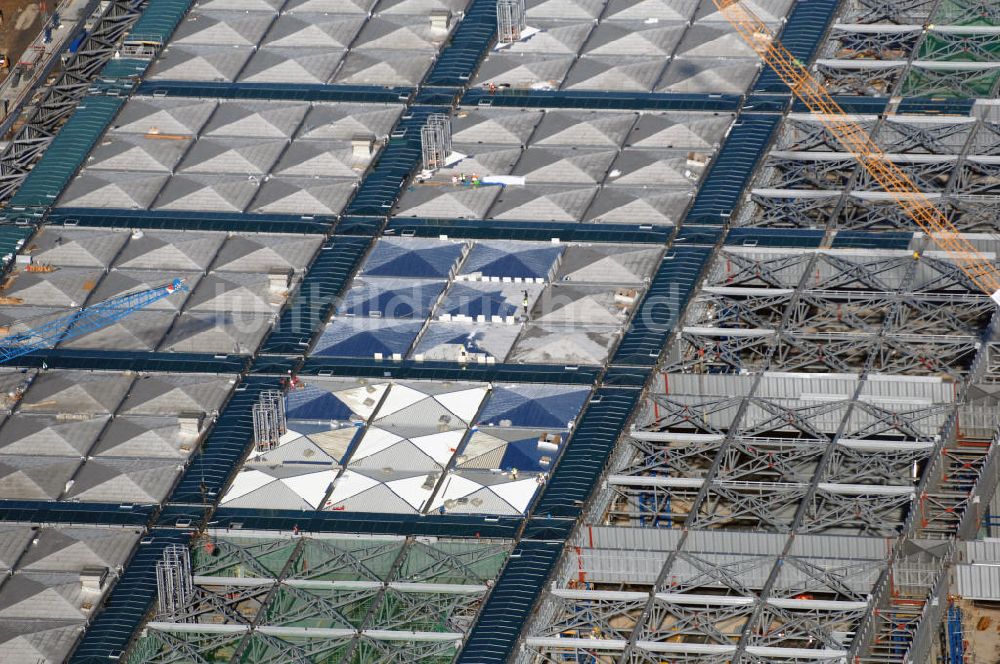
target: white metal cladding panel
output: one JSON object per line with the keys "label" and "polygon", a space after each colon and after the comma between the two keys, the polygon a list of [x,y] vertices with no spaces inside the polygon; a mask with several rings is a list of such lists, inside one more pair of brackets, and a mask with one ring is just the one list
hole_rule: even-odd
{"label": "white metal cladding panel", "polygon": [[577,546],[606,549],[623,549],[629,551],[646,550],[669,551],[675,549],[681,538],[681,531],[668,529],[628,528],[601,526],[586,526],[577,530],[571,544]]}
{"label": "white metal cladding panel", "polygon": [[[823,433],[832,435],[836,432],[847,409],[847,401],[838,405],[820,409],[824,402],[817,401],[808,401],[793,399],[780,399],[772,398],[765,401],[781,408],[799,411],[807,421],[809,426]],[[740,426],[743,431],[752,430],[761,426],[765,426],[770,429],[793,432],[799,430],[792,424],[781,427],[775,409],[766,409],[755,403],[750,403]]]}
{"label": "white metal cladding panel", "polygon": [[744,396],[749,394],[754,378],[750,376],[719,374],[667,374],[663,377],[656,379],[652,382],[652,389],[656,394],[665,392],[670,395]]}
{"label": "white metal cladding panel", "polygon": [[788,536],[783,535],[753,532],[735,532],[698,530],[690,532],[684,546],[685,551],[724,552],[738,554],[771,555],[781,554]]}
{"label": "white metal cladding panel", "polygon": [[1000,563],[1000,539],[991,539],[967,542],[964,544],[965,548],[965,560],[970,563]]}
{"label": "white metal cladding panel", "polygon": [[620,550],[602,549],[571,549],[568,553],[569,559],[568,568],[575,564],[577,570],[583,570],[587,581],[605,583],[624,583],[646,585],[651,585],[656,581],[669,554],[661,551],[625,552]]}
{"label": "white metal cladding panel", "polygon": [[[937,411],[916,405],[894,402],[873,402],[871,406],[893,413],[911,413],[914,421],[911,426],[916,432],[925,437],[932,437],[938,434],[945,423],[950,409],[944,409],[939,406]],[[860,407],[856,407],[851,412],[848,423],[848,431],[853,432],[865,431],[872,428],[882,431],[890,427],[885,421],[885,416],[881,414],[876,415],[869,412]]]}
{"label": "white metal cladding panel", "polygon": [[681,585],[694,582],[701,587],[726,588],[725,584],[710,578],[705,569],[705,564],[715,567],[726,567],[726,575],[731,576],[735,583],[747,588],[758,590],[765,586],[776,560],[776,556],[740,556],[725,554],[704,554],[698,556],[700,563],[696,565],[682,556],[676,558],[665,580],[668,586]]}
{"label": "white metal cladding panel", "polygon": [[[682,404],[686,406],[691,418],[697,419],[699,425],[708,425],[720,430],[728,430],[732,424],[738,412],[739,402],[731,399],[725,407],[718,405],[725,397],[697,396],[674,396],[670,395],[666,398],[673,404]],[[652,400],[647,399],[643,404],[641,413],[636,417],[635,429],[640,430],[658,418],[666,418],[673,422],[678,419],[668,415],[666,407],[654,404]],[[681,429],[691,428],[678,421],[677,426]]]}
{"label": "white metal cladding panel", "polygon": [[833,401],[852,397],[859,381],[857,376],[833,374],[796,374],[776,373],[765,373],[756,391],[754,396],[785,398],[799,398],[810,401]]}
{"label": "white metal cladding panel", "polygon": [[910,399],[934,403],[953,403],[956,397],[957,383],[942,380],[938,378],[930,377],[879,375],[869,375],[862,390],[861,395],[863,400],[875,401],[880,398],[897,399]]}
{"label": "white metal cladding panel", "polygon": [[825,585],[817,570],[822,570],[829,573],[831,577],[838,580],[832,583],[842,584],[847,588],[858,593],[867,593],[874,587],[885,568],[880,561],[849,561],[817,558],[799,559],[785,558],[775,583],[775,590],[783,594],[794,593],[798,591],[817,589]]}
{"label": "white metal cladding panel", "polygon": [[967,599],[1000,600],[1000,566],[960,564],[956,566],[956,588],[957,594]]}
{"label": "white metal cladding panel", "polygon": [[832,558],[838,558],[864,560],[884,560],[888,557],[891,541],[880,538],[845,536],[833,536],[800,534],[796,536],[789,551],[789,555],[802,556],[818,556]]}

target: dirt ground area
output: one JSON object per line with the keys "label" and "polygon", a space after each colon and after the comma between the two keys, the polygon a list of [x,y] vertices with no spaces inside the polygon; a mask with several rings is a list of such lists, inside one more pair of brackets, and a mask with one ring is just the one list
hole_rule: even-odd
{"label": "dirt ground area", "polygon": [[[40,9],[40,4],[38,0],[0,0],[0,12],[2,12],[3,21],[0,27],[0,53],[5,53],[10,64],[16,63],[21,55],[34,39],[41,29],[45,18],[49,15],[55,6],[55,0],[40,3],[45,7],[44,11]],[[3,74],[9,73],[9,67]]]}
{"label": "dirt ground area", "polygon": [[1000,660],[1000,604],[976,602],[960,600],[963,616],[964,640],[967,644],[964,661],[968,664],[997,664]]}

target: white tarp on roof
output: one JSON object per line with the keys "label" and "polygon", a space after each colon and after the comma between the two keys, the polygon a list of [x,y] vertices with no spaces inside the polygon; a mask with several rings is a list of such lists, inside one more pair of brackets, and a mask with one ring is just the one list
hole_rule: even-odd
{"label": "white tarp on roof", "polygon": [[453,456],[465,434],[465,429],[460,429],[405,437],[377,427],[369,427],[352,456],[349,463],[350,468],[387,469],[413,471],[433,471],[437,469],[443,470]]}
{"label": "white tarp on roof", "polygon": [[418,514],[426,501],[430,499],[438,473],[348,469],[337,479],[334,489],[326,504],[326,509],[365,512],[398,513]]}
{"label": "white tarp on roof", "polygon": [[375,416],[374,423],[383,428],[410,433],[418,431],[436,432],[465,428],[474,417],[488,390],[486,386],[460,383],[394,383]]}
{"label": "white tarp on roof", "polygon": [[445,513],[502,514],[511,515],[524,514],[541,485],[536,475],[520,475],[518,480],[509,473],[484,471],[456,471],[448,474],[444,479],[440,488],[429,508],[428,512],[439,511],[443,508]]}
{"label": "white tarp on roof", "polygon": [[277,467],[261,466],[239,472],[227,492],[223,497],[220,504],[231,507],[247,507],[277,509],[315,509],[319,508],[331,483],[336,477],[336,471],[329,469],[318,470],[316,466],[304,465],[298,466],[282,465]]}

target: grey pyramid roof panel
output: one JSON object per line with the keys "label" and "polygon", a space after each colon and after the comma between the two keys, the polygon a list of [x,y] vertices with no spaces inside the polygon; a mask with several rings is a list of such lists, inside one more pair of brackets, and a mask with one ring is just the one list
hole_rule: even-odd
{"label": "grey pyramid roof panel", "polygon": [[753,59],[703,58],[674,58],[657,87],[655,91],[668,92],[688,92],[697,93],[704,92],[742,94],[754,78],[760,63]]}
{"label": "grey pyramid roof panel", "polygon": [[[748,0],[746,7],[767,24],[774,25],[787,15],[794,0]],[[700,3],[694,16],[694,21],[719,22],[728,23],[724,15],[711,3]]]}
{"label": "grey pyramid roof panel", "polygon": [[83,419],[62,416],[18,413],[7,418],[0,430],[0,454],[16,454],[46,456],[85,456],[110,418],[106,415],[99,415]]}
{"label": "grey pyramid roof panel", "polygon": [[596,56],[614,56],[623,55],[647,57],[652,56],[663,58],[672,54],[687,28],[686,23],[681,21],[648,23],[647,20],[626,20],[604,21],[597,26],[587,42],[584,53]]}
{"label": "grey pyramid roof panel", "polygon": [[178,418],[172,417],[134,415],[116,416],[89,454],[93,456],[136,457],[151,458],[184,459],[194,450],[198,442],[198,435],[182,424]]}
{"label": "grey pyramid roof panel", "polygon": [[177,320],[161,346],[161,350],[180,352],[215,353],[254,353],[265,334],[269,331],[274,319],[274,315],[245,312],[216,312],[214,313],[186,313]]}
{"label": "grey pyramid roof panel", "polygon": [[264,12],[273,13],[279,11],[284,4],[283,0],[199,0],[198,5],[199,10],[222,11],[257,12]]}
{"label": "grey pyramid roof panel", "polygon": [[703,168],[702,164],[688,165],[688,153],[684,151],[666,151],[660,150],[626,149],[619,154],[612,165],[609,180],[620,186],[663,186],[680,188],[696,184],[702,174]]}
{"label": "grey pyramid roof panel", "polygon": [[556,283],[548,286],[531,311],[531,320],[544,324],[558,324],[578,326],[596,325],[617,326],[624,324],[631,309],[631,305],[616,298],[616,288],[602,285],[566,283]]}
{"label": "grey pyramid roof panel", "polygon": [[425,360],[457,361],[462,350],[469,354],[484,354],[501,363],[507,355],[520,331],[519,326],[503,324],[431,321],[421,337],[412,355],[423,355]]}
{"label": "grey pyramid roof panel", "polygon": [[203,138],[197,141],[188,152],[177,171],[181,173],[211,173],[262,175],[268,173],[287,145],[287,139],[276,138],[268,140],[254,137],[240,138],[232,137],[222,138]]}
{"label": "grey pyramid roof panel", "polygon": [[346,52],[333,50],[297,47],[268,47],[257,52],[239,75],[239,80],[243,82],[268,83],[291,83],[324,84],[329,81]]}
{"label": "grey pyramid roof panel", "polygon": [[117,231],[44,227],[33,237],[27,250],[32,256],[35,263],[57,266],[106,267],[123,246],[128,237],[127,233]]}
{"label": "grey pyramid roof panel", "polygon": [[262,46],[267,48],[278,47],[334,49],[347,49],[365,23],[365,18],[357,14],[337,14],[297,12],[290,14],[283,14],[268,32]]}
{"label": "grey pyramid roof panel", "polygon": [[108,326],[61,343],[59,348],[150,351],[155,350],[171,325],[175,314],[169,311],[144,310],[131,315]]}
{"label": "grey pyramid roof panel", "polygon": [[723,115],[695,113],[655,113],[641,115],[628,137],[627,142],[631,147],[692,149],[705,151],[717,149],[733,119],[731,115]]}
{"label": "grey pyramid roof panel", "polygon": [[70,620],[22,619],[0,620],[0,648],[10,662],[62,662],[67,658],[84,630],[85,622],[81,619]]}
{"label": "grey pyramid roof panel", "polygon": [[[162,271],[138,269],[121,269],[115,268],[102,279],[93,296],[94,301],[101,301],[135,291],[155,288],[163,286],[178,278],[184,279],[186,285],[191,291],[195,288],[202,275],[198,273],[171,269]],[[175,292],[168,297],[159,300],[145,307],[142,311],[179,311],[189,295],[186,291]]]}
{"label": "grey pyramid roof panel", "polygon": [[227,398],[234,385],[232,378],[224,375],[194,374],[143,374],[138,377],[118,413],[132,415],[153,415],[164,416],[195,412],[213,413],[219,410]]}
{"label": "grey pyramid roof panel", "polygon": [[403,106],[396,104],[391,105],[347,103],[329,104],[315,103],[309,110],[298,133],[298,138],[349,140],[358,135],[370,135],[376,138],[387,136],[401,114]]}
{"label": "grey pyramid roof panel", "polygon": [[538,185],[530,185],[523,187],[506,187],[489,212],[489,218],[520,220],[561,221],[579,221],[598,189],[593,186],[579,186],[550,184]]}
{"label": "grey pyramid roof panel", "polygon": [[251,202],[259,188],[259,180],[255,176],[239,175],[193,174],[172,177],[156,201],[155,209],[174,210],[233,212],[243,212]]}
{"label": "grey pyramid roof panel", "polygon": [[575,20],[571,21],[546,19],[531,21],[530,27],[539,31],[520,41],[504,47],[505,52],[516,53],[540,53],[576,55],[583,45],[594,26],[593,20]]}
{"label": "grey pyramid roof panel", "polygon": [[223,46],[245,46],[252,47],[257,45],[275,18],[275,14],[270,12],[230,11],[208,11],[197,8],[181,22],[172,38],[173,44],[207,44]]}
{"label": "grey pyramid roof panel", "polygon": [[112,569],[127,561],[140,536],[139,531],[116,528],[62,526],[58,528],[43,528],[38,531],[37,539],[26,552],[19,565],[21,569],[36,571],[56,571],[75,572],[90,567],[104,567]]}
{"label": "grey pyramid roof panel", "polygon": [[289,0],[284,6],[284,13],[297,13],[301,12],[308,13],[336,13],[367,14],[375,4],[377,0]]}
{"label": "grey pyramid roof panel", "polygon": [[197,135],[215,109],[217,102],[213,99],[160,97],[135,97],[127,102],[112,127],[113,134],[124,133],[146,134],[150,132],[171,135]]}
{"label": "grey pyramid roof panel", "polygon": [[637,114],[628,112],[568,111],[548,111],[532,137],[532,145],[563,146],[619,147],[624,143],[629,131],[637,119]]}
{"label": "grey pyramid roof panel", "polygon": [[454,152],[465,156],[450,166],[439,171],[441,177],[446,180],[456,174],[475,175],[505,175],[510,173],[521,157],[522,152],[519,146],[501,146],[459,143],[456,142],[453,148]]}
{"label": "grey pyramid roof panel", "polygon": [[617,154],[616,149],[583,149],[552,147],[529,147],[517,163],[514,174],[524,176],[529,183],[586,184],[597,184],[603,180]]}
{"label": "grey pyramid roof panel", "polygon": [[0,619],[26,619],[83,620],[86,615],[83,611],[84,604],[96,604],[100,594],[83,589],[78,573],[62,572],[21,572],[12,576],[0,589]]}
{"label": "grey pyramid roof panel", "polygon": [[150,68],[146,78],[153,81],[158,80],[209,81],[230,82],[234,80],[254,52],[251,46],[238,47],[208,44],[178,44],[169,46],[162,51],[160,56]]}
{"label": "grey pyramid roof panel", "polygon": [[417,185],[405,192],[399,201],[396,211],[397,216],[415,217],[458,218],[476,219],[484,217],[501,192],[500,187],[441,187]]}
{"label": "grey pyramid roof panel", "polygon": [[147,209],[168,180],[170,175],[163,173],[136,173],[93,170],[85,169],[81,174],[74,178],[60,197],[57,204],[61,206],[130,209]]}
{"label": "grey pyramid roof panel", "polygon": [[37,531],[29,526],[17,524],[1,524],[0,529],[0,569],[12,570]]}
{"label": "grey pyramid roof panel", "polygon": [[486,57],[474,82],[480,84],[493,83],[497,85],[508,85],[515,88],[554,89],[558,88],[575,60],[575,56],[555,54],[526,54],[495,52]]}
{"label": "grey pyramid roof panel", "polygon": [[116,261],[117,268],[126,268],[203,271],[207,269],[227,236],[223,233],[214,233],[186,231],[182,232],[146,230],[134,234]]}
{"label": "grey pyramid roof panel", "polygon": [[150,138],[143,134],[111,133],[105,139],[91,154],[87,159],[87,167],[93,169],[129,171],[170,172],[188,149],[192,139],[162,139]]}
{"label": "grey pyramid roof panel", "polygon": [[307,176],[276,176],[268,179],[262,186],[250,209],[250,212],[293,214],[338,214],[353,194],[357,182],[353,180],[334,178],[311,178]]}
{"label": "grey pyramid roof panel", "polygon": [[274,270],[294,270],[298,272],[304,271],[322,242],[322,238],[316,235],[266,234],[244,235],[232,234],[219,252],[213,265],[213,270],[219,270],[258,273],[267,273]]}
{"label": "grey pyramid roof panel", "polygon": [[317,140],[297,140],[290,145],[275,168],[275,172],[283,175],[319,177],[359,178],[372,159],[368,157],[355,157],[350,144],[345,141]]}
{"label": "grey pyramid roof panel", "polygon": [[4,296],[17,298],[30,305],[75,307],[83,305],[91,292],[96,286],[102,275],[102,270],[82,268],[59,268],[52,272],[16,272],[14,281],[2,291]]}
{"label": "grey pyramid roof panel", "polygon": [[391,15],[410,15],[411,19],[416,16],[426,17],[432,11],[440,11],[447,10],[453,13],[463,12],[471,4],[469,0],[381,0],[376,8],[376,13]]}
{"label": "grey pyramid roof panel", "polygon": [[694,25],[688,30],[676,51],[676,55],[685,57],[742,58],[755,58],[755,52],[728,22],[718,23],[708,23],[702,22]]}
{"label": "grey pyramid roof panel", "polygon": [[664,252],[660,248],[635,245],[590,244],[590,245],[568,245],[562,257],[554,282],[588,282],[593,283],[642,284],[650,279]]}
{"label": "grey pyramid roof panel", "polygon": [[212,272],[201,280],[190,296],[186,306],[187,310],[197,312],[250,312],[264,314],[278,309],[284,299],[284,293],[273,292],[270,287],[270,279],[267,273]]}
{"label": "grey pyramid roof panel", "polygon": [[606,0],[529,0],[525,3],[528,26],[532,24],[532,19],[548,18],[561,19],[597,19],[601,14]]}
{"label": "grey pyramid roof panel", "polygon": [[445,32],[432,30],[429,20],[414,21],[415,17],[402,15],[398,16],[377,14],[368,20],[351,48],[355,50],[361,49],[366,50],[376,49],[383,50],[430,50],[436,52],[447,37]]}
{"label": "grey pyramid roof panel", "polygon": [[240,137],[287,138],[291,136],[310,107],[309,103],[299,102],[269,101],[223,101],[203,130],[203,135],[215,137],[228,136]]}
{"label": "grey pyramid roof panel", "polygon": [[0,498],[12,500],[57,500],[81,463],[80,458],[58,457],[10,456],[0,455]]}
{"label": "grey pyramid roof panel", "polygon": [[609,0],[604,15],[604,19],[629,20],[686,21],[692,17],[699,4],[699,0]]}
{"label": "grey pyramid roof panel", "polygon": [[87,414],[113,413],[128,390],[133,380],[132,376],[126,373],[59,370],[47,370],[37,375],[21,401],[21,412],[29,412]]}
{"label": "grey pyramid roof panel", "polygon": [[608,223],[672,225],[679,221],[691,200],[691,189],[648,187],[627,187],[614,185],[604,187],[600,190],[586,214],[586,221]]}
{"label": "grey pyramid roof panel", "polygon": [[157,503],[167,496],[182,468],[175,460],[165,459],[122,459],[110,457],[102,457],[89,460],[76,475],[74,483],[67,493],[65,497],[85,502],[135,503],[145,504]]}
{"label": "grey pyramid roof panel", "polygon": [[459,110],[452,118],[452,130],[453,142],[464,144],[480,143],[522,145],[527,142],[533,131],[542,118],[543,112],[539,110],[527,109],[518,109],[514,110],[495,108],[477,109],[469,108]]}
{"label": "grey pyramid roof panel", "polygon": [[397,86],[410,86],[418,84],[433,61],[435,51],[427,50],[387,50],[374,48],[369,50],[354,51],[349,53],[335,78],[334,83],[347,84]]}
{"label": "grey pyramid roof panel", "polygon": [[617,327],[568,327],[560,325],[529,325],[511,353],[511,361],[530,364],[545,364],[600,365],[605,362],[612,348],[616,345],[619,334]]}
{"label": "grey pyramid roof panel", "polygon": [[621,55],[612,56],[584,56],[578,60],[568,74],[563,84],[564,89],[619,90],[646,92],[651,91],[661,74],[665,64],[662,57],[637,57]]}

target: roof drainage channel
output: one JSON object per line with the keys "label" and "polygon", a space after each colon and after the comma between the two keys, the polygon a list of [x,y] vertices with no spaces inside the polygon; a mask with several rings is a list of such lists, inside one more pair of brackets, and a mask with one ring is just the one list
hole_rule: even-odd
{"label": "roof drainage channel", "polygon": [[277,325],[261,346],[261,353],[288,354],[303,354],[308,348],[311,340],[324,324],[336,300],[364,255],[371,242],[371,238],[353,237],[334,237],[326,242],[290,300]]}
{"label": "roof drainage channel", "polygon": [[501,90],[492,95],[479,87],[468,91],[461,100],[461,105],[474,105],[537,108],[573,108],[589,110],[679,110],[732,112],[739,109],[742,97],[732,94],[671,93],[643,93],[588,91],[510,90]]}
{"label": "roof drainage channel", "polygon": [[343,532],[366,534],[441,537],[466,537],[515,538],[523,517],[499,516],[495,517],[485,516],[450,514],[418,515],[322,511],[304,513],[296,510],[269,510],[219,507],[213,514],[214,527],[238,530],[265,530],[290,531],[296,528],[304,533]]}
{"label": "roof drainage channel", "polygon": [[187,544],[190,534],[181,530],[157,530],[151,532],[150,536],[141,540],[137,551],[105,603],[104,607],[85,634],[80,644],[69,661],[73,664],[88,664],[99,662],[118,661],[149,609],[156,595],[156,564],[162,557],[164,549],[171,544]]}
{"label": "roof drainage channel", "polygon": [[361,102],[376,103],[396,103],[400,101],[408,101],[414,90],[408,87],[351,86],[343,85],[276,83],[245,83],[178,81],[156,81],[142,81],[135,94],[146,96],[192,97],[199,98],[276,100]]}
{"label": "roof drainage channel", "polygon": [[334,223],[334,219],[329,217],[274,214],[255,214],[219,212],[155,211],[119,209],[59,207],[50,211],[46,217],[46,222],[70,226],[112,228],[140,228],[144,230],[172,230],[285,233],[326,233]]}
{"label": "roof drainage channel", "polygon": [[365,215],[382,216],[388,214],[401,192],[403,185],[410,174],[418,165],[421,157],[420,129],[425,123],[428,116],[433,113],[446,113],[450,110],[444,107],[424,106],[412,106],[403,116],[391,134],[388,144],[379,157],[375,165],[358,188],[354,197],[344,211],[345,215]]}
{"label": "roof drainage channel", "polygon": [[68,503],[51,501],[15,500],[0,500],[0,521],[30,523],[94,524],[122,526],[147,526],[154,510],[153,505],[133,505],[94,503]]}
{"label": "roof drainage channel", "polygon": [[43,363],[49,368],[95,370],[134,371],[138,372],[157,371],[184,373],[237,373],[249,369],[250,356],[237,355],[189,353],[99,350],[85,349],[59,349],[41,350],[17,358],[11,364],[15,366],[41,367]]}
{"label": "roof drainage channel", "polygon": [[495,220],[397,218],[390,219],[387,229],[401,236],[436,237],[445,236],[464,239],[495,240],[503,239],[549,241],[556,237],[561,241],[577,242],[665,244],[674,229],[668,226],[631,226],[620,224],[589,224],[548,222]]}
{"label": "roof drainage channel", "polygon": [[79,105],[31,171],[10,203],[11,208],[26,207],[44,207],[52,204],[75,174],[91,149],[123,105],[125,100],[117,97],[103,96],[87,96]]}
{"label": "roof drainage channel", "polygon": [[434,86],[450,86],[461,87],[466,85],[492,42],[496,33],[496,8],[497,0],[474,0],[451,39],[450,43],[441,53],[433,68],[426,78],[426,84]]}
{"label": "roof drainage channel", "polygon": [[754,114],[741,116],[733,126],[708,173],[703,179],[699,192],[687,214],[686,221],[699,224],[723,225],[739,202],[745,187],[760,161],[766,153],[766,148],[781,118],[777,115]]}
{"label": "roof drainage channel", "polygon": [[830,247],[840,249],[855,248],[908,249],[914,237],[914,232],[899,231],[876,233],[860,231],[851,231],[841,230],[836,232]]}
{"label": "roof drainage channel", "polygon": [[600,371],[598,367],[517,364],[465,365],[449,362],[404,360],[399,362],[372,359],[328,358],[314,356],[307,358],[299,373],[304,375],[393,378],[399,380],[464,380],[488,382],[492,381],[507,382],[571,384],[592,385]]}
{"label": "roof drainage channel", "polygon": [[[839,4],[839,0],[813,0],[797,3],[790,14],[779,36],[781,42],[797,60],[803,63],[810,62],[816,51]],[[756,83],[755,89],[764,92],[789,92],[788,88],[770,66],[767,66]]]}
{"label": "roof drainage channel", "polygon": [[775,229],[753,228],[735,228],[730,230],[726,237],[725,244],[730,246],[763,247],[773,247],[818,248],[822,243],[825,236],[825,231],[808,229]]}

